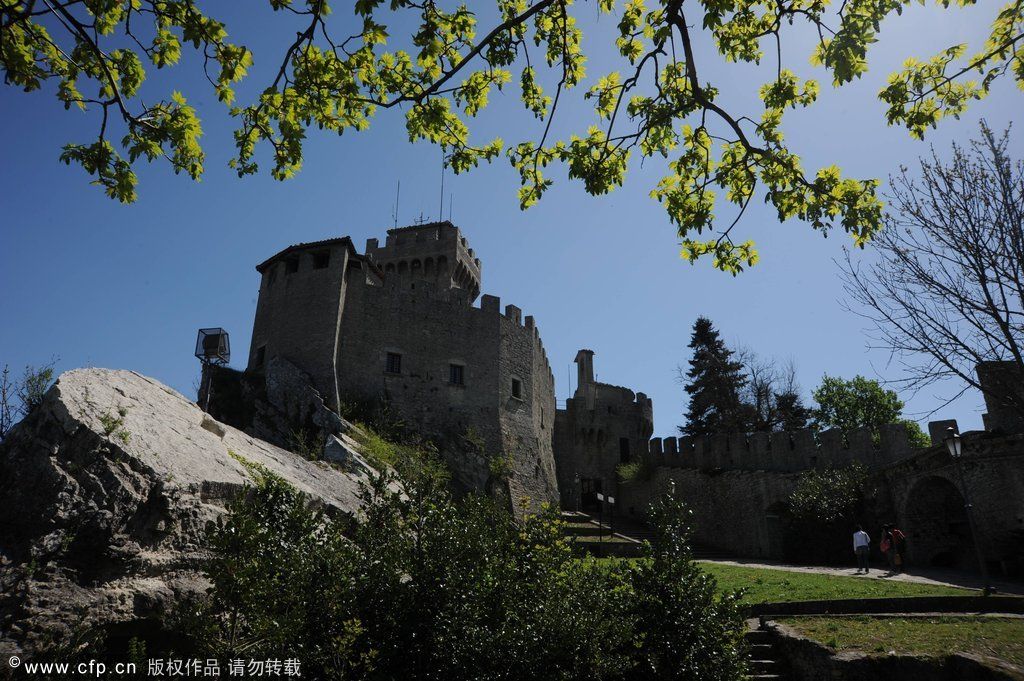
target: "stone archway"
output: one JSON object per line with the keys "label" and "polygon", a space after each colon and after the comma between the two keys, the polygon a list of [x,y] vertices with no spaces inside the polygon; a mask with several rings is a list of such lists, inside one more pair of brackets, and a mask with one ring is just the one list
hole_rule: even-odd
{"label": "stone archway", "polygon": [[907,543],[908,558],[913,564],[932,567],[949,567],[963,569],[977,569],[973,543],[963,497],[955,484],[946,478],[933,475],[917,480],[909,491],[904,506],[903,520]]}

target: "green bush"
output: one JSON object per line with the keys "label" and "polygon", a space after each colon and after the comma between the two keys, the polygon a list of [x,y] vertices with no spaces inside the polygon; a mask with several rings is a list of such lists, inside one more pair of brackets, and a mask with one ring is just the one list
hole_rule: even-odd
{"label": "green bush", "polygon": [[405,492],[396,491],[395,478],[381,476],[363,489],[364,512],[357,527],[307,507],[302,495],[278,478],[257,469],[258,486],[235,503],[211,537],[210,594],[191,619],[192,637],[202,648],[198,653],[215,657],[300,658],[306,679],[678,679],[723,681],[743,678],[742,622],[733,596],[721,597],[713,580],[690,559],[683,506],[670,496],[653,505],[657,537],[649,544],[649,561],[607,563],[574,557],[556,513],[552,510],[517,521],[488,498],[472,495],[455,500],[443,483],[429,476],[401,480]]}
{"label": "green bush", "polygon": [[650,454],[646,452],[628,462],[618,464],[616,467],[616,473],[620,482],[636,482],[649,480],[653,475],[657,467],[654,462]]}
{"label": "green bush", "polygon": [[813,469],[801,473],[797,486],[788,498],[788,514],[785,538],[785,550],[788,558],[795,561],[813,563],[849,563],[852,559],[851,534],[859,523],[869,528],[878,522],[869,511],[868,499],[875,493],[869,486],[870,473],[862,463],[855,462],[846,468]]}

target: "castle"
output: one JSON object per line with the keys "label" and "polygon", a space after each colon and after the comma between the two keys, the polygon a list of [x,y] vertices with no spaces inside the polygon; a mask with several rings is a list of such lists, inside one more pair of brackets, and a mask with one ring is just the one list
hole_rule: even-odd
{"label": "castle", "polygon": [[309,375],[328,406],[336,409],[346,401],[384,400],[398,418],[426,433],[464,435],[482,443],[482,456],[465,455],[448,460],[458,482],[468,489],[482,489],[489,479],[492,461],[499,458],[508,466],[507,482],[510,498],[556,503],[558,498],[552,442],[556,408],[553,375],[534,320],[512,304],[501,310],[499,297],[484,295],[474,307],[481,288],[481,263],[459,230],[448,221],[389,230],[384,246],[370,238],[362,255],[347,237],[290,246],[257,266],[261,281],[247,373],[259,373],[275,356],[283,356]]}
{"label": "castle", "polygon": [[[476,442],[477,447],[441,447],[455,482],[465,489],[492,489],[499,482],[514,511],[521,501],[558,504],[564,509],[598,510],[609,495],[617,498],[618,514],[641,518],[649,499],[671,481],[695,511],[697,540],[745,556],[782,557],[780,512],[803,471],[861,462],[870,469],[880,490],[879,513],[904,525],[913,542],[912,560],[922,563],[970,564],[969,539],[962,531],[960,520],[936,530],[933,520],[962,505],[950,461],[940,440],[951,422],[932,423],[933,447],[914,451],[901,424],[883,427],[877,443],[866,430],[851,432],[738,433],[698,438],[653,438],[653,402],[643,393],[595,381],[593,350],[583,349],[576,354],[577,388],[563,409],[556,409],[554,378],[534,318],[490,295],[481,295],[483,265],[457,227],[447,221],[389,229],[384,245],[370,238],[361,254],[347,237],[289,246],[257,266],[261,281],[246,375],[279,392],[282,379],[271,375],[284,363],[306,375],[329,410],[338,411],[347,403],[364,400],[387,404],[394,417],[430,436]],[[990,400],[986,433],[964,434],[971,456],[966,476],[981,493],[974,503],[988,522],[982,542],[994,556],[1009,556],[1014,565],[1024,562],[1015,542],[1024,525],[1024,452],[1019,427]],[[650,477],[623,483],[616,477],[619,464],[642,460]],[[983,383],[1005,373],[999,366],[978,366]]]}
{"label": "castle", "polygon": [[246,373],[259,374],[274,357],[283,357],[309,375],[328,406],[334,409],[348,401],[383,400],[397,417],[427,433],[471,433],[482,441],[486,455],[481,461],[464,456],[448,461],[458,481],[468,489],[483,489],[489,477],[488,459],[499,457],[510,464],[508,490],[511,498],[556,503],[570,509],[595,503],[597,493],[614,491],[616,465],[646,454],[653,429],[652,402],[644,394],[594,381],[593,351],[581,349],[576,359],[579,375],[577,391],[563,410],[556,410],[554,378],[534,319],[491,295],[480,295],[483,265],[458,228],[448,221],[390,229],[384,244],[369,238],[361,255],[348,237],[289,246],[256,266],[261,282]]}

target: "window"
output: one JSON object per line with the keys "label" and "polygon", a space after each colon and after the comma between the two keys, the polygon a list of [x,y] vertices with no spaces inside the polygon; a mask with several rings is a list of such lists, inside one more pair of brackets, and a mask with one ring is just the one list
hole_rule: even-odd
{"label": "window", "polygon": [[268,287],[274,284],[276,278],[277,270],[276,266],[271,266],[267,273],[266,278]]}
{"label": "window", "polygon": [[285,273],[289,275],[298,272],[299,268],[299,260],[298,256],[294,256],[286,259],[285,262]]}
{"label": "window", "polygon": [[256,348],[253,364],[255,368],[260,368],[264,365],[265,359],[265,344]]}
{"label": "window", "polygon": [[628,438],[619,438],[620,462],[623,463],[629,462],[631,457],[630,446],[630,442]]}
{"label": "window", "polygon": [[513,378],[511,385],[512,397],[516,399],[522,399],[522,383],[519,379]]}
{"label": "window", "polygon": [[328,267],[330,260],[330,251],[321,251],[313,254],[313,269],[324,269]]}
{"label": "window", "polygon": [[449,375],[449,383],[453,385],[457,385],[461,386],[464,385],[464,366],[459,364],[450,364],[449,367],[450,370]]}
{"label": "window", "polygon": [[401,374],[401,365],[402,355],[397,353],[388,352],[386,356],[386,361],[385,372],[392,374]]}

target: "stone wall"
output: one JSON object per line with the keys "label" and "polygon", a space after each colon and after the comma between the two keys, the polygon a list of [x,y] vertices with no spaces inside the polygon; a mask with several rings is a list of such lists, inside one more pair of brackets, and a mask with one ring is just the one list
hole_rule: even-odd
{"label": "stone wall", "polygon": [[345,298],[344,291],[347,269],[354,250],[349,239],[343,238],[289,247],[256,267],[262,276],[247,368],[251,372],[262,372],[271,358],[278,356],[284,357],[311,375],[317,388],[331,406],[337,407],[338,396],[334,365],[338,336],[338,321]]}
{"label": "stone wall", "polygon": [[[502,314],[498,298],[484,295],[478,308],[471,304],[480,291],[481,263],[457,228],[446,222],[389,230],[385,246],[370,238],[365,256],[357,253],[347,237],[289,247],[257,267],[263,276],[247,373],[261,375],[273,358],[282,356],[310,377],[327,404],[338,409],[345,402],[384,400],[397,418],[439,444],[442,448],[458,482],[463,488],[480,490],[499,484],[507,489],[509,501],[558,502],[552,444],[555,406],[553,377],[534,321],[509,304]],[[398,371],[389,371],[388,354],[400,357]],[[453,380],[453,366],[461,367],[462,381]]]}
{"label": "stone wall", "polygon": [[[386,276],[383,286],[367,285],[355,269],[349,281],[337,357],[339,389],[343,399],[385,399],[396,415],[423,433],[445,433],[483,442],[483,455],[448,460],[459,482],[468,489],[482,489],[488,481],[490,460],[500,456],[510,463],[509,491],[513,500],[528,497],[535,503],[557,501],[549,421],[554,410],[553,378],[532,317],[524,327],[519,309],[509,305],[502,315],[499,298],[483,296],[480,308],[470,306],[466,290],[442,288],[422,280]],[[387,353],[401,355],[401,372],[387,373]],[[452,364],[463,367],[463,385],[452,384],[450,374]],[[521,398],[512,397],[512,378],[520,382]]]}
{"label": "stone wall", "polygon": [[[553,418],[556,408],[553,376],[533,317],[527,316],[524,323],[520,318],[521,310],[509,304],[499,322],[501,341],[498,369],[498,412],[502,443],[501,450],[511,466],[508,484],[513,503],[520,504],[526,499],[557,504],[558,495],[553,448]],[[512,381],[520,381],[521,393],[519,399],[513,395]],[[497,299],[488,302],[497,306]]]}
{"label": "stone wall", "polygon": [[[885,468],[882,474],[899,525],[907,535],[908,560],[916,564],[977,569],[977,561],[974,540],[964,506],[961,484],[956,465],[943,444],[923,451],[915,457]],[[1005,436],[976,432],[963,434],[961,472],[972,503],[980,547],[992,574],[1024,575],[1024,435]]]}
{"label": "stone wall", "polygon": [[[661,452],[652,446],[652,457],[658,464],[649,478],[619,485],[616,511],[642,520],[652,498],[672,484],[692,508],[696,542],[747,557],[783,558],[782,534],[788,497],[797,484],[801,470],[772,470],[776,448],[760,449],[737,437],[700,440],[687,455],[676,451],[676,438],[663,439]],[[885,449],[830,449],[811,440],[791,448],[779,435],[787,469],[798,455],[805,465],[803,470],[830,465],[844,465],[856,458],[871,468],[868,516],[896,523],[907,536],[907,562],[912,565],[977,569],[975,534],[971,531],[957,469],[944,444],[914,451],[885,465],[892,452]],[[1024,435],[1002,436],[978,432],[963,434],[962,482],[970,493],[981,550],[992,575],[1024,576]],[[761,453],[757,459],[732,458],[736,451],[747,457],[752,451]],[[758,460],[765,469],[748,468]],[[901,442],[895,451],[904,452]]]}
{"label": "stone wall", "polygon": [[846,433],[834,429],[816,434],[810,429],[791,432],[718,434],[712,436],[655,438],[650,441],[649,450],[655,464],[671,467],[694,468],[705,470],[761,470],[781,472],[801,471],[813,468],[840,467],[858,461],[874,468],[894,463],[911,455],[913,451],[904,424],[882,425],[879,443],[875,444],[868,429],[859,429]]}
{"label": "stone wall", "polygon": [[616,512],[640,520],[645,519],[648,506],[655,496],[674,487],[691,509],[695,543],[713,547],[738,556],[765,558],[781,558],[783,554],[783,528],[779,505],[794,489],[798,480],[798,474],[763,471],[727,471],[705,472],[694,469],[660,467],[654,470],[650,479],[619,484]]}
{"label": "stone wall", "polygon": [[789,665],[791,677],[799,681],[818,681],[825,678],[834,681],[1018,681],[1024,677],[1024,669],[997,659],[961,653],[952,653],[941,657],[903,654],[868,654],[861,652],[837,652],[819,642],[802,635],[793,628],[773,622],[769,627],[770,639]]}
{"label": "stone wall", "polygon": [[367,239],[365,255],[381,268],[386,275],[437,282],[443,288],[460,288],[468,292],[470,300],[475,300],[481,290],[482,274],[482,265],[465,238],[451,222],[445,221],[388,230],[385,246],[380,246],[378,239]]}
{"label": "stone wall", "polygon": [[648,449],[648,441],[653,430],[653,403],[646,395],[621,387],[594,381],[593,351],[581,350],[577,353],[578,381],[574,396],[566,401],[566,409],[557,411],[555,445],[557,453],[558,484],[563,508],[577,510],[596,503],[595,491],[614,495],[616,490],[616,470],[619,465],[644,456]]}

